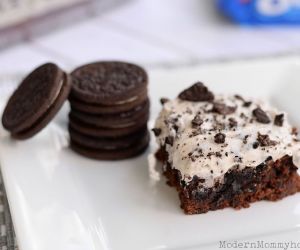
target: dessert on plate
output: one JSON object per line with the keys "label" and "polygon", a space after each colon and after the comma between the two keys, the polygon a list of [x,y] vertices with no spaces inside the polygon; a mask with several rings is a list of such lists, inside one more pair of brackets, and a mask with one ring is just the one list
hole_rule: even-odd
{"label": "dessert on plate", "polygon": [[199,82],[181,92],[175,100],[162,99],[163,107],[157,119],[153,130],[160,148],[156,154],[157,158],[163,162],[163,173],[167,178],[169,184],[178,190],[182,208],[186,214],[197,214],[228,207],[232,207],[237,209],[250,207],[250,203],[262,200],[276,201],[300,191],[300,178],[297,171],[299,165],[300,143],[297,138],[297,130],[290,125],[285,112],[279,111],[267,103],[253,99],[246,99],[239,95],[214,95],[206,86]]}

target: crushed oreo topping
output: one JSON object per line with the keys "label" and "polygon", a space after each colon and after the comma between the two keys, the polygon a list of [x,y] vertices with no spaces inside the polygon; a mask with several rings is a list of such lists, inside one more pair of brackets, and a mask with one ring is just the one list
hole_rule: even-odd
{"label": "crushed oreo topping", "polygon": [[237,127],[238,123],[237,122],[234,118],[229,118],[229,126],[230,128],[234,128]]}
{"label": "crushed oreo topping", "polygon": [[196,115],[192,121],[191,120],[192,126],[193,128],[197,128],[202,125],[204,121],[201,119],[200,115]]}
{"label": "crushed oreo topping", "polygon": [[235,98],[243,102],[244,102],[244,98],[242,96],[238,95],[234,95]]}
{"label": "crushed oreo topping", "polygon": [[171,146],[173,146],[174,142],[174,137],[173,136],[169,136],[165,138],[165,144],[167,144]]}
{"label": "crushed oreo topping", "polygon": [[251,101],[246,101],[245,103],[244,101],[243,107],[249,107],[253,104],[252,103]]}
{"label": "crushed oreo topping", "polygon": [[259,146],[259,142],[255,141],[257,142],[254,142],[252,146],[253,146],[253,149],[257,149]]}
{"label": "crushed oreo topping", "polygon": [[199,82],[197,82],[190,87],[181,92],[178,97],[180,98],[178,99],[194,102],[205,102],[205,101],[209,102],[214,100],[214,96],[212,92],[209,91],[207,87],[205,87],[203,83]]}
{"label": "crushed oreo topping", "polygon": [[284,114],[278,114],[280,115],[276,115],[274,120],[274,124],[277,126],[282,127],[283,126],[284,118]]}
{"label": "crushed oreo topping", "polygon": [[278,144],[277,142],[270,139],[269,135],[265,135],[258,133],[257,138],[257,140],[260,146],[263,147],[274,146]]}
{"label": "crushed oreo topping", "polygon": [[248,140],[248,139],[250,135],[246,135],[243,139],[243,143],[246,144],[247,144]]}
{"label": "crushed oreo topping", "polygon": [[298,134],[298,128],[294,127],[293,126],[291,133],[291,135],[297,136]]}
{"label": "crushed oreo topping", "polygon": [[219,152],[217,152],[215,153],[216,157],[217,157],[221,158],[222,156],[223,155]]}
{"label": "crushed oreo topping", "polygon": [[[155,127],[163,129],[157,140],[160,146],[164,146],[170,157],[169,160],[171,165],[182,173],[182,179],[186,180],[189,186],[190,179],[196,176],[204,178],[205,182],[201,184],[201,188],[215,187],[215,183],[219,180],[222,182],[223,175],[228,171],[227,167],[238,166],[241,170],[247,168],[255,168],[260,164],[267,166],[278,159],[283,155],[288,154],[292,154],[300,152],[300,144],[294,135],[297,131],[291,127],[285,114],[279,112],[263,102],[250,99],[245,100],[241,97],[236,97],[229,95],[216,95],[213,101],[205,102],[194,102],[184,101],[178,98],[171,100],[168,104],[164,106]],[[279,129],[275,127],[280,125],[283,127]],[[172,146],[167,146],[165,143]]]}
{"label": "crushed oreo topping", "polygon": [[235,95],[235,98],[243,102],[243,107],[249,107],[253,104],[252,103],[251,101],[246,101],[243,97],[239,95]]}
{"label": "crushed oreo topping", "polygon": [[179,129],[178,125],[174,124],[173,127],[173,128],[176,132],[177,133]]}
{"label": "crushed oreo topping", "polygon": [[213,112],[223,115],[228,115],[234,113],[236,111],[237,107],[234,107],[228,106],[222,103],[214,103],[212,110],[212,112]]}
{"label": "crushed oreo topping", "polygon": [[225,143],[226,135],[222,133],[218,133],[214,136],[214,140],[216,142],[214,143],[221,144]]}
{"label": "crushed oreo topping", "polygon": [[271,122],[270,118],[268,117],[267,113],[260,108],[257,108],[253,110],[253,115],[256,119],[256,121],[260,123],[267,124]]}
{"label": "crushed oreo topping", "polygon": [[225,123],[219,122],[217,120],[213,126],[213,130],[224,130],[226,127]]}
{"label": "crushed oreo topping", "polygon": [[265,162],[268,162],[273,160],[272,156],[270,156],[266,158]]}
{"label": "crushed oreo topping", "polygon": [[157,137],[161,134],[162,130],[159,128],[153,128],[152,130],[155,136]]}
{"label": "crushed oreo topping", "polygon": [[234,157],[234,162],[238,163],[242,163],[243,162],[241,157],[237,156]]}
{"label": "crushed oreo topping", "polygon": [[160,103],[163,105],[168,102],[170,101],[170,99],[163,97],[160,99]]}

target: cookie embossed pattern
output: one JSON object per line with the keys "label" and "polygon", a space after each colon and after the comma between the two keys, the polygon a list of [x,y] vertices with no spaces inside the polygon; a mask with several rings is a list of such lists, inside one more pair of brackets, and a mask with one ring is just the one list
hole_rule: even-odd
{"label": "cookie embossed pattern", "polygon": [[299,166],[300,144],[297,138],[297,130],[290,125],[286,113],[279,111],[268,104],[258,100],[245,98],[239,95],[215,95],[205,87],[202,83],[198,82],[179,94],[178,98],[165,102],[156,122],[154,131],[160,148],[157,154],[158,159],[164,162],[164,172],[171,186],[175,186],[179,192],[182,207],[187,214],[202,213],[227,207],[232,207],[236,208],[249,207],[251,202],[262,200],[277,200],[300,191],[300,178],[296,172]]}

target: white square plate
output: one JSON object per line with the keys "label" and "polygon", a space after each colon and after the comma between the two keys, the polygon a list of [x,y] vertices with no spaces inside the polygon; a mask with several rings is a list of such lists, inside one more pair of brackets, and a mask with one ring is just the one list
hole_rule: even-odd
{"label": "white square plate", "polygon": [[[239,211],[230,209],[191,216],[184,215],[179,206],[179,201],[176,191],[166,185],[164,179],[157,181],[150,177],[147,158],[148,154],[156,149],[153,137],[151,148],[141,156],[134,159],[114,162],[97,161],[86,159],[72,152],[66,145],[67,105],[48,128],[34,138],[23,142],[12,141],[2,130],[0,142],[0,157],[2,170],[17,236],[21,250],[139,250],[212,249],[216,248],[221,240],[275,240],[300,240],[300,195],[295,195],[278,202],[259,202],[246,209]],[[150,93],[152,105],[152,118],[150,126],[160,109],[159,98],[165,96],[173,98],[185,87],[198,80],[202,80],[215,92],[231,92],[268,99],[277,106],[288,111],[292,120],[296,125],[300,125],[299,107],[300,103],[300,68],[296,61],[292,60],[257,61],[221,64],[183,69],[161,70],[150,71]]]}

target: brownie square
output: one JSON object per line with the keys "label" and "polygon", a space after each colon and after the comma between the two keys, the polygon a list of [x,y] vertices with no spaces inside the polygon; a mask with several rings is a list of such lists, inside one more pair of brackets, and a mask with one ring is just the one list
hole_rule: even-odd
{"label": "brownie square", "polygon": [[264,101],[253,99],[245,99],[239,95],[215,95],[201,83],[197,83],[180,93],[178,98],[162,102],[163,107],[156,121],[153,131],[160,147],[155,156],[163,163],[163,172],[167,179],[169,185],[175,187],[178,191],[182,209],[187,214],[197,214],[229,207],[237,209],[249,207],[251,203],[262,200],[276,201],[300,191],[300,178],[297,172],[299,166],[300,146],[296,129],[290,125],[286,113],[279,111]]}

